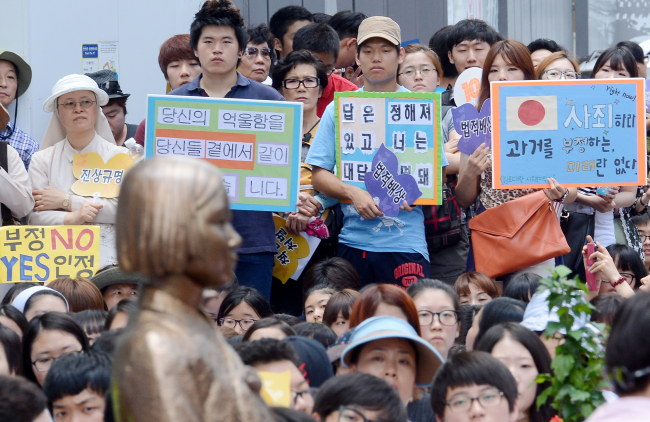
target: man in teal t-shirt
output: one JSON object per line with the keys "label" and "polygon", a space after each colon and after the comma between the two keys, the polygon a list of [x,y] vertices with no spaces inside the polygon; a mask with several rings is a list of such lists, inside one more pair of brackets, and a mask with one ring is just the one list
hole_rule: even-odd
{"label": "man in teal t-shirt", "polygon": [[[429,258],[425,239],[423,214],[420,207],[411,207],[405,202],[396,218],[386,217],[367,191],[345,183],[332,173],[336,163],[334,102],[326,108],[306,161],[313,166],[312,184],[316,190],[332,198],[351,201],[342,205],[344,216],[342,230],[339,237],[338,255],[352,263],[358,271],[363,285],[376,282],[392,283],[405,288],[417,279],[430,277]],[[396,83],[397,68],[404,58],[404,51],[400,46],[400,28],[392,19],[376,16],[365,19],[359,27],[357,54],[357,61],[364,75],[364,90],[370,92],[409,92]],[[446,156],[442,154],[443,167],[447,165]]]}

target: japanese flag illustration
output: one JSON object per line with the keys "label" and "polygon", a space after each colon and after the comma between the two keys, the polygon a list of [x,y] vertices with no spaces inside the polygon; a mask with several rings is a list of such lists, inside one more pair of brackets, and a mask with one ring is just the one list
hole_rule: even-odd
{"label": "japanese flag illustration", "polygon": [[506,97],[506,104],[507,116],[506,118],[508,131],[545,130],[557,130],[558,126],[557,96],[524,96],[522,97]]}

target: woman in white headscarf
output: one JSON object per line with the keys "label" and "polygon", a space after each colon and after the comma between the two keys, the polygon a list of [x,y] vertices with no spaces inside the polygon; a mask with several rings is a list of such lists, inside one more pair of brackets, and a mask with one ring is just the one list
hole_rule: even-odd
{"label": "woman in white headscarf", "polygon": [[29,172],[35,203],[34,209],[29,216],[29,225],[75,225],[87,223],[101,223],[114,224],[116,218],[117,198],[108,199],[102,198],[94,199],[73,194],[71,188],[76,180],[73,174],[73,154],[79,153],[97,152],[106,162],[112,157],[126,151],[116,145],[108,123],[100,108],[108,102],[108,96],[92,79],[84,75],[73,74],[60,79],[52,89],[52,94],[44,103],[44,111],[53,113],[39,151],[32,157]]}

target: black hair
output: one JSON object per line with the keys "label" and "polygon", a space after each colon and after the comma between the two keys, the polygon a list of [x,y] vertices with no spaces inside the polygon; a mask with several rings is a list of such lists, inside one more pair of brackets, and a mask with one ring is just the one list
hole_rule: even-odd
{"label": "black hair", "polygon": [[547,50],[552,53],[566,51],[566,50],[555,41],[550,39],[544,38],[539,38],[529,43],[527,46],[528,49],[531,54],[536,51],[541,50]]}
{"label": "black hair", "polygon": [[37,383],[33,368],[31,357],[32,345],[39,333],[44,330],[53,330],[62,331],[75,337],[81,345],[84,352],[88,351],[89,347],[88,338],[82,329],[72,318],[69,314],[57,312],[50,312],[34,317],[29,323],[26,331],[23,336],[22,347],[23,375],[31,381]]}
{"label": "black hair", "polygon": [[[356,50],[358,55],[362,54],[361,53],[362,46],[374,37],[364,40],[360,45],[358,42]],[[397,55],[399,56],[402,47],[399,45],[392,44],[392,42],[385,40],[388,44],[389,44],[394,48],[395,48]]]}
{"label": "black hair", "polygon": [[345,11],[340,11],[331,17],[328,23],[337,33],[340,40],[347,38],[357,38],[359,25],[368,16],[360,12],[355,12],[348,10]]}
{"label": "black hair", "polygon": [[227,340],[230,346],[235,347],[235,345],[240,344],[243,342],[243,335],[237,335],[227,339]]}
{"label": "black hair", "polygon": [[23,335],[27,328],[28,322],[24,314],[14,307],[10,305],[0,305],[0,316],[4,316],[9,319],[15,322],[19,327]]}
{"label": "black hair", "polygon": [[332,15],[320,12],[318,12],[312,14],[312,19],[314,23],[323,23],[328,24],[329,21],[332,17]]}
{"label": "black hair", "polygon": [[312,287],[319,284],[326,284],[338,291],[345,289],[350,289],[359,291],[361,288],[361,283],[360,278],[354,266],[348,261],[339,257],[332,257],[319,262],[306,270],[303,281],[303,295]]}
{"label": "black hair", "polygon": [[303,322],[293,327],[297,335],[304,337],[311,338],[317,341],[327,349],[336,342],[337,336],[330,327],[322,323],[310,322]]}
{"label": "black hair", "polygon": [[22,283],[15,283],[7,292],[0,303],[0,305],[10,305],[18,294],[23,291],[29,288],[34,287],[42,286],[42,282],[41,284],[29,282]]}
{"label": "black hair", "polygon": [[490,385],[503,392],[508,402],[510,413],[514,410],[515,401],[518,396],[517,384],[513,376],[506,366],[488,353],[482,351],[462,352],[450,357],[435,375],[430,391],[431,407],[438,418],[444,418],[448,391],[455,388],[476,385]]}
{"label": "black hair", "polygon": [[253,333],[259,329],[266,328],[275,327],[282,331],[287,336],[297,335],[295,331],[290,325],[283,321],[274,317],[269,317],[258,320],[246,331],[242,340],[244,342],[249,341],[250,337]]}
{"label": "black hair", "polygon": [[474,319],[482,307],[482,305],[460,305],[460,311],[459,318],[461,325],[460,334],[456,340],[456,344],[463,345],[463,347],[466,343],[466,339],[469,329],[472,327]]}
{"label": "black hair", "polygon": [[650,212],[647,210],[643,212],[634,216],[630,219],[637,227],[640,225],[645,225],[650,223]]}
{"label": "black hair", "polygon": [[314,400],[313,412],[317,413],[323,421],[332,413],[338,410],[340,406],[357,407],[380,412],[378,419],[395,422],[407,422],[407,411],[396,390],[388,384],[385,380],[365,373],[358,372],[332,378],[325,382],[320,388]]}
{"label": "black hair", "polygon": [[64,355],[54,361],[47,375],[44,385],[44,391],[50,403],[68,396],[74,396],[87,389],[95,393],[103,398],[105,394],[109,389],[111,376],[111,366],[112,362],[109,356],[103,353],[93,352],[87,353]]}
{"label": "black hair", "polygon": [[303,293],[303,310],[304,312],[305,303],[309,296],[316,292],[321,291],[327,294],[332,295],[338,291],[335,287],[327,283],[322,283],[324,284],[319,284],[313,285],[305,291]]}
{"label": "black hair", "polygon": [[335,61],[338,57],[340,46],[340,41],[336,32],[332,27],[325,23],[312,23],[303,27],[296,32],[293,41],[293,50],[308,50],[315,54],[320,53],[329,54],[333,55]]}
{"label": "black hair", "polygon": [[302,322],[300,318],[293,315],[283,313],[279,313],[274,315],[275,318],[285,322],[290,326],[294,326]]}
{"label": "black hair", "polygon": [[479,19],[467,19],[457,22],[447,36],[447,47],[448,51],[452,51],[455,46],[465,41],[471,41],[476,40],[488,43],[491,46],[497,42],[504,39],[498,32],[484,21]]}
{"label": "black hair", "polygon": [[288,6],[281,8],[273,14],[269,22],[269,28],[274,37],[279,39],[281,44],[284,45],[284,37],[287,32],[289,27],[298,21],[306,21],[313,22],[313,15],[306,8],[299,6]]}
{"label": "black hair", "polygon": [[645,59],[645,54],[643,48],[641,48],[639,44],[635,42],[631,41],[622,41],[615,45],[618,47],[622,47],[628,49],[635,59],[637,63],[643,64]]}
{"label": "black hair", "polygon": [[114,319],[118,313],[122,312],[127,314],[131,318],[134,313],[138,311],[138,305],[136,300],[128,298],[129,299],[123,299],[108,312],[104,325],[104,330],[109,331]]}
{"label": "black hair", "polygon": [[638,77],[638,68],[634,57],[628,48],[620,47],[610,47],[601,54],[594,65],[592,72],[592,79],[596,74],[609,60],[611,69],[617,71],[626,70],[630,75],[630,77]]}
{"label": "black hair", "polygon": [[7,376],[0,376],[0,420],[4,421],[19,422],[32,422],[47,409],[47,399],[44,393],[36,384],[32,383],[21,377]]}
{"label": "black hair", "polygon": [[645,267],[644,263],[638,253],[631,247],[627,245],[614,243],[608,246],[607,250],[614,261],[617,267],[624,271],[629,271],[633,273],[635,278],[635,288],[637,288],[641,285],[640,280],[648,275],[648,272]]}
{"label": "black hair", "polygon": [[95,334],[104,332],[105,328],[105,322],[109,313],[106,310],[90,309],[74,313],[72,316],[75,321],[85,331],[88,336]]}
{"label": "black hair", "polygon": [[522,322],[527,303],[507,297],[500,298],[496,298],[486,304],[483,308],[481,319],[479,323],[479,330],[474,343],[477,344],[489,329],[495,325],[507,322],[514,322],[518,323]]}
{"label": "black hair", "polygon": [[295,350],[291,344],[287,342],[270,338],[264,338],[259,340],[251,342],[243,342],[233,346],[235,350],[239,355],[245,365],[254,366],[257,364],[263,364],[287,360],[299,367],[302,363]]}
{"label": "black hair", "polygon": [[611,294],[600,294],[589,301],[596,309],[592,311],[590,318],[591,322],[604,323],[611,326],[614,316],[620,307],[622,306],[626,299],[618,294],[613,293]]}
{"label": "black hair", "polygon": [[34,304],[37,300],[43,296],[49,295],[55,297],[59,298],[66,306],[68,309],[68,303],[64,296],[59,292],[55,290],[46,290],[42,290],[35,293],[29,297],[25,304],[23,312],[25,315],[28,311]]}
{"label": "black hair", "polygon": [[460,304],[458,295],[452,287],[442,281],[433,279],[421,279],[413,283],[406,289],[406,293],[413,299],[421,293],[429,289],[444,291],[451,300],[454,308],[458,313],[460,310]]}
{"label": "black hair", "polygon": [[21,375],[22,371],[21,339],[14,331],[4,326],[0,325],[0,343],[3,347],[8,367],[9,373],[13,373],[15,375]]}
{"label": "black hair", "polygon": [[635,295],[626,300],[614,316],[605,353],[605,364],[610,375],[617,372],[621,374],[619,382],[614,382],[615,392],[619,395],[630,395],[637,394],[647,389],[650,383],[650,375],[634,376],[635,371],[650,368],[650,336],[642,334],[650,331],[650,294],[644,293]]}
{"label": "black hair", "polygon": [[266,24],[263,23],[247,29],[248,40],[246,44],[250,43],[256,45],[262,44],[266,43],[271,53],[271,62],[273,63],[275,60],[275,51],[273,43],[273,36],[270,31]]}
{"label": "black hair", "polygon": [[238,43],[238,49],[241,53],[246,46],[247,42],[247,35],[245,23],[239,9],[235,7],[231,0],[207,0],[196,14],[190,28],[190,46],[194,52],[197,48],[204,26],[227,26],[233,29]]}
{"label": "black hair", "polygon": [[[453,29],[454,25],[447,25],[436,32],[429,40],[429,48],[435,52],[438,56],[442,67],[444,76],[452,78],[458,76],[458,72],[455,66],[450,61],[448,55],[449,50],[447,46],[447,39]],[[447,87],[441,87],[445,89]]]}
{"label": "black hair", "polygon": [[103,353],[108,355],[113,356],[115,350],[125,331],[125,327],[109,331],[105,331],[97,338],[95,342],[92,346],[90,350],[94,352]]}
{"label": "black hair", "polygon": [[120,97],[116,98],[111,98],[106,105],[101,107],[107,107],[116,104],[121,108],[123,109],[124,115],[125,115],[129,114],[127,112],[126,103],[128,99],[128,97]]}
{"label": "black hair", "polygon": [[511,278],[507,284],[503,292],[502,297],[507,297],[519,300],[523,302],[528,303],[537,290],[542,277],[533,273],[520,273]]}
{"label": "black hair", "polygon": [[327,70],[323,62],[314,55],[311,51],[305,50],[294,50],[276,63],[271,73],[272,81],[272,87],[279,91],[283,86],[283,81],[288,73],[297,66],[303,64],[313,66],[316,71],[316,75],[319,81],[319,87],[322,91],[327,87],[328,81]]}
{"label": "black hair", "polygon": [[251,306],[260,318],[272,317],[273,313],[267,300],[259,291],[251,287],[239,286],[228,294],[224,299],[219,310],[217,321],[221,321],[221,319],[226,317],[235,307],[244,302]]}
{"label": "black hair", "polygon": [[[539,374],[551,374],[551,357],[547,349],[541,340],[538,335],[517,323],[513,322],[509,322],[501,324],[495,325],[486,332],[480,341],[476,342],[475,350],[491,353],[496,344],[508,335],[513,340],[519,343],[527,349],[533,359],[537,370]],[[530,422],[547,422],[554,417],[557,413],[551,406],[553,399],[549,398],[539,409],[535,400],[528,411],[528,418]],[[550,384],[550,380],[537,385],[536,392],[536,399]]]}
{"label": "black hair", "polygon": [[297,410],[289,408],[281,407],[269,407],[275,422],[317,422],[314,418],[307,413]]}

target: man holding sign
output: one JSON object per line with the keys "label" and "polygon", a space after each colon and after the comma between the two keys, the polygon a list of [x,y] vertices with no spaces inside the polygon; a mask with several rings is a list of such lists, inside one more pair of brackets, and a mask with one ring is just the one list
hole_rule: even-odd
{"label": "man holding sign", "polygon": [[[367,191],[344,182],[332,173],[336,163],[335,103],[329,105],[324,113],[306,162],[313,166],[312,181],[315,189],[333,198],[352,202],[341,204],[344,215],[343,227],[339,239],[338,255],[354,264],[362,280],[362,285],[377,282],[390,282],[405,288],[417,279],[431,276],[427,247],[424,234],[424,217],[420,207],[412,207],[404,200],[395,219],[387,217]],[[361,90],[368,92],[410,92],[396,83],[397,67],[404,59],[404,51],[400,46],[400,28],[392,19],[376,16],[364,20],[360,25],[358,33],[357,61],[364,75],[364,86]],[[378,138],[375,146],[378,150],[386,140]],[[448,164],[442,153],[442,167]]]}
{"label": "man holding sign", "polygon": [[[201,65],[201,74],[191,82],[171,91],[170,95],[269,100],[284,101],[283,97],[272,88],[248,79],[237,72],[237,64],[246,45],[247,36],[243,18],[239,12],[229,0],[206,1],[195,17],[190,29],[190,44]],[[275,236],[275,227],[271,212],[251,211],[233,211],[233,225],[243,240],[242,247],[238,250],[239,264],[235,271],[240,284],[257,288],[269,301],[276,248]]]}

